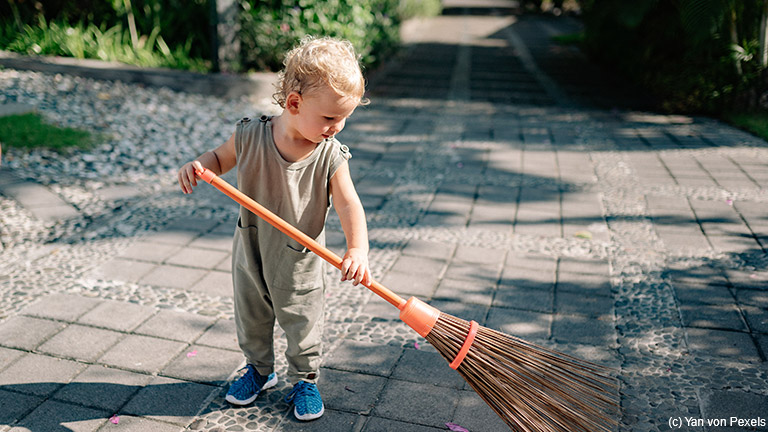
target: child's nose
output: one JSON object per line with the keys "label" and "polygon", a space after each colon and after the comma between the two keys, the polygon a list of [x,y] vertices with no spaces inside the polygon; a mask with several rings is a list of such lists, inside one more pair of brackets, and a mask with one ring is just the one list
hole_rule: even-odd
{"label": "child's nose", "polygon": [[330,130],[332,131],[334,135],[339,132],[344,128],[345,124],[345,120],[342,120],[332,125]]}

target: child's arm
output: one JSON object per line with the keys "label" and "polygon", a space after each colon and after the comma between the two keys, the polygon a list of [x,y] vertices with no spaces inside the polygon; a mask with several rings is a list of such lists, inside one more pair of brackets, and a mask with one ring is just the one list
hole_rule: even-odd
{"label": "child's arm", "polygon": [[347,163],[343,163],[338,169],[330,181],[330,190],[333,197],[334,207],[340,219],[347,243],[347,250],[342,261],[342,281],[352,280],[354,285],[361,283],[367,285],[371,283],[371,278],[368,260],[368,237],[366,221],[364,210],[353,184]]}
{"label": "child's arm", "polygon": [[199,164],[203,167],[209,169],[218,175],[222,175],[232,169],[236,164],[235,135],[233,134],[226,142],[214,150],[204,153],[194,161],[186,164],[181,167],[178,173],[178,181],[184,194],[192,193],[192,188],[197,185],[197,180],[194,168],[195,164]]}

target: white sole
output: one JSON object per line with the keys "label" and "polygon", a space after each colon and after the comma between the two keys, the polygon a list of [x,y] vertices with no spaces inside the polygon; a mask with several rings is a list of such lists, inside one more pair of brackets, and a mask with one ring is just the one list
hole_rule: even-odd
{"label": "white sole", "polygon": [[231,404],[240,406],[247,405],[253,402],[259,395],[262,391],[273,387],[277,384],[278,380],[276,376],[269,380],[262,386],[261,390],[251,397],[247,399],[243,400],[237,400],[234,396],[227,394],[225,400]]}
{"label": "white sole", "polygon": [[318,414],[311,414],[299,415],[296,408],[294,408],[294,414],[297,419],[303,421],[309,421],[314,420],[320,417],[324,414],[324,406],[323,406]]}

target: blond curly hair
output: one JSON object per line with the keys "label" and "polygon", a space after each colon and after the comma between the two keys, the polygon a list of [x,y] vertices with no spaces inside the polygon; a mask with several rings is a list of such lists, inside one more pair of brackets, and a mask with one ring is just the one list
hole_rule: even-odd
{"label": "blond curly hair", "polygon": [[324,86],[328,86],[339,95],[359,100],[359,105],[365,105],[370,102],[364,97],[365,89],[365,83],[358,57],[353,46],[349,41],[327,37],[318,38],[309,36],[302,39],[299,44],[286,55],[284,62],[284,68],[278,75],[278,81],[275,85],[277,91],[273,96],[274,100],[280,107],[285,108],[286,97],[293,91],[302,95],[306,95]]}

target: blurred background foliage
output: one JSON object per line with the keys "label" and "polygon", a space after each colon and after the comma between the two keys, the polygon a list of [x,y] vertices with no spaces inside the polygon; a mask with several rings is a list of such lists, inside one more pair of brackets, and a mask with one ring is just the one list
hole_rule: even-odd
{"label": "blurred background foliage", "polygon": [[[585,31],[569,40],[576,43],[596,61],[646,88],[666,111],[713,114],[737,111],[768,109],[768,51],[766,44],[768,29],[768,0],[521,0],[522,9],[538,12],[549,7],[559,11],[564,3],[577,6],[570,11],[580,15]],[[141,66],[168,67],[206,72],[212,68],[212,19],[216,9],[213,0],[0,0],[0,48],[26,54],[56,55],[117,61]],[[329,35],[349,39],[361,54],[364,66],[370,69],[398,47],[399,26],[403,21],[414,16],[439,14],[441,10],[441,0],[235,0],[239,25],[240,60],[236,72],[280,70],[283,54],[304,35]]]}
{"label": "blurred background foliage", "polygon": [[768,84],[766,48],[766,22],[768,18],[768,0],[580,0],[585,27],[584,47],[591,57],[637,82],[654,94],[665,111],[700,113],[721,113],[733,110],[765,110],[768,106]]}
{"label": "blurred background foliage", "polygon": [[[31,55],[53,55],[114,61],[149,67],[168,67],[203,72],[210,71],[212,63],[212,22],[215,6],[211,0],[0,0],[0,49]],[[342,37],[351,41],[360,53],[365,67],[373,67],[384,56],[397,48],[400,22],[413,16],[440,13],[441,0],[238,0],[242,72],[250,70],[275,71],[281,68],[283,54],[305,34]]]}

